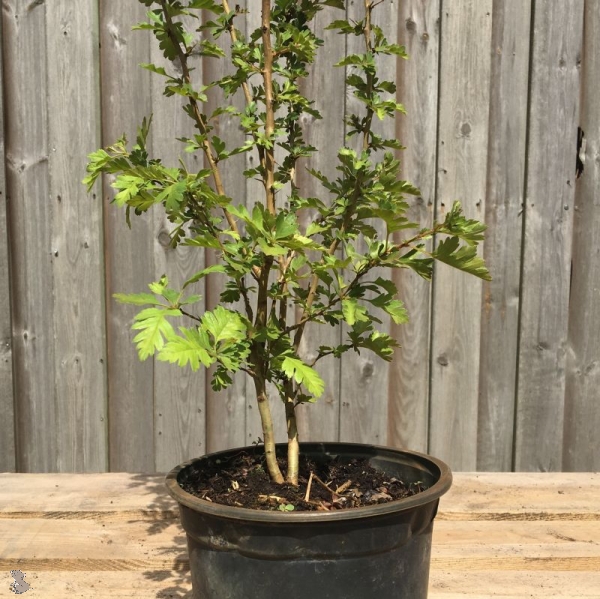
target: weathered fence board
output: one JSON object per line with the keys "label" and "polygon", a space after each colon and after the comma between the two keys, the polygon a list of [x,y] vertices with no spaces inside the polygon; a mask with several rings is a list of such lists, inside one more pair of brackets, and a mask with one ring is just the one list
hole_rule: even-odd
{"label": "weathered fence board", "polygon": [[492,59],[488,159],[488,172],[485,219],[488,228],[485,244],[485,257],[494,280],[484,283],[482,317],[479,387],[477,465],[478,470],[511,470],[512,466],[518,328],[523,198],[524,189],[531,9],[531,3],[520,0],[494,1],[491,55]]}
{"label": "weathered fence board", "polygon": [[12,306],[15,397],[19,399],[15,411],[18,469],[28,471],[52,471],[58,468],[57,459],[58,439],[54,431],[60,426],[55,403],[55,366],[53,320],[55,308],[52,260],[52,214],[49,199],[47,98],[48,94],[47,64],[45,59],[46,41],[45,5],[33,5],[23,0],[11,0],[3,4],[4,52],[4,85],[10,92],[5,95],[5,113],[11,117],[5,120],[7,189],[9,200],[9,232],[11,243]]}
{"label": "weathered fence board", "polygon": [[[360,355],[350,350],[341,357],[340,412],[340,441],[386,444],[388,429],[387,398],[389,383],[389,365],[368,351],[361,351]],[[373,22],[382,29],[386,37],[391,38],[396,37],[398,15],[396,7],[393,3],[382,3],[373,14]],[[396,80],[396,57],[384,56],[378,64],[378,76],[380,80]],[[346,117],[352,114],[365,115],[364,104],[357,99],[352,92],[346,89]],[[365,54],[365,39],[361,36],[348,36],[346,54]],[[361,21],[364,14],[364,4],[350,1],[347,5],[347,20]],[[374,324],[376,330],[388,331],[392,319],[382,311],[371,310],[382,322]],[[389,121],[383,123],[375,117],[372,123],[372,130],[377,134],[384,136],[389,135],[390,126]],[[374,269],[364,277],[365,281],[390,276],[390,269]],[[347,145],[359,151],[362,147],[362,135],[358,135],[348,140]],[[374,223],[380,239],[385,239],[385,225]],[[343,341],[347,338],[347,325],[342,323]],[[352,73],[353,67],[347,67],[347,74]]]}
{"label": "weathered fence board", "polygon": [[[198,455],[206,452],[205,385],[206,375],[204,369],[194,372],[190,368],[178,369],[167,363],[154,360],[154,419],[155,469],[164,471],[193,455]],[[151,111],[153,118],[150,134],[152,154],[169,167],[177,167],[181,158],[193,173],[204,167],[202,157],[197,153],[192,155],[184,153],[185,145],[176,139],[189,136],[189,118],[183,109],[186,99],[180,98],[180,107],[174,99],[163,96],[165,81],[162,77],[151,76],[150,83]],[[168,220],[162,210],[153,210],[154,270],[154,280],[158,281],[163,275],[167,275],[170,288],[181,289],[185,281],[204,267],[204,252],[197,248],[181,245],[174,249],[170,244],[170,234],[174,227]],[[153,63],[176,75],[173,64],[166,60],[156,44],[152,44],[150,58]],[[191,57],[190,63],[195,84],[200,84],[202,80],[202,60],[198,57]],[[186,288],[186,293],[205,296],[205,284],[203,280]],[[196,19],[189,17],[184,22],[188,31],[193,31],[200,25]],[[202,314],[207,307],[203,301],[193,306],[193,311]],[[173,320],[173,327],[192,324],[190,320],[181,321]],[[145,286],[137,291],[146,291]],[[139,31],[133,35],[143,34]]]}
{"label": "weathered fence board", "polygon": [[[460,199],[469,217],[483,218],[485,211],[489,103],[490,95],[490,55],[492,24],[492,0],[461,0],[442,5],[442,46],[440,70],[437,202],[436,209],[437,220],[442,220],[456,199]],[[431,391],[430,450],[451,462],[456,469],[473,470],[476,466],[480,340],[481,282],[443,265],[436,265],[433,292],[432,380]]]}
{"label": "weathered fence board", "polygon": [[[206,383],[207,418],[206,423],[207,447],[210,452],[246,444],[246,428],[247,412],[249,411],[248,394],[252,397],[254,392],[253,386],[245,373],[239,372],[233,378],[233,383],[228,389],[218,392],[213,391],[208,376]],[[221,173],[226,193],[238,204],[246,204],[246,180],[242,173],[246,168],[247,155],[244,154],[229,158]],[[225,112],[214,121],[215,133],[231,148],[242,145],[245,140],[243,131],[239,128],[237,118]],[[221,37],[228,58],[221,59],[207,58],[203,66],[206,80],[215,80],[232,71],[229,61],[231,38]],[[219,274],[213,274],[206,286],[206,306],[212,309],[220,303],[220,295],[225,283],[225,277]],[[210,90],[207,112],[210,113],[219,106],[232,101],[225,100],[220,89]],[[246,19],[243,13],[233,19],[236,29],[246,35]],[[241,110],[245,107],[246,99],[240,90],[232,100],[237,108]],[[206,264],[213,264],[218,261],[213,250],[207,250]],[[236,303],[235,308],[244,311],[243,301]],[[239,7],[245,9],[247,2],[238,2]]]}
{"label": "weathered fence board", "polygon": [[565,431],[563,468],[567,470],[600,470],[600,450],[589,451],[589,447],[597,447],[600,427],[599,393],[600,385],[600,198],[598,192],[600,188],[600,76],[600,3],[586,2],[585,7],[585,33],[583,55],[585,59],[582,76],[583,88],[580,123],[585,134],[586,146],[581,150],[585,158],[583,174],[577,183],[575,199],[574,232],[568,348],[565,402]]}
{"label": "weathered fence board", "polygon": [[539,2],[535,5],[529,124],[523,267],[516,430],[515,469],[520,470],[556,470],[561,468],[564,421],[564,405],[567,339],[575,181],[575,153],[577,134],[583,16],[583,0],[571,0],[560,3]]}
{"label": "weathered fence board", "polygon": [[[141,363],[132,345],[133,333],[130,328],[137,310],[135,306],[117,304],[111,294],[145,291],[148,283],[154,281],[154,229],[151,213],[132,220],[132,230],[127,229],[123,211],[107,205],[114,195],[114,191],[105,179],[103,198],[105,209],[105,253],[109,411],[110,467],[111,471],[153,471],[155,466],[154,423],[154,371],[151,359]],[[104,145],[112,144],[125,132],[129,140],[134,141],[137,128],[152,109],[150,91],[150,73],[139,68],[138,64],[150,62],[150,32],[131,31],[132,25],[145,19],[144,6],[136,2],[124,3],[118,0],[105,0],[100,3],[102,116],[102,141]]]}
{"label": "weathered fence board", "polygon": [[[421,188],[420,198],[408,198],[412,218],[424,226],[442,217],[455,199],[463,201],[468,217],[483,218],[489,226],[483,251],[495,280],[485,284],[440,264],[433,286],[408,271],[392,273],[412,320],[407,326],[385,324],[403,346],[389,365],[366,352],[317,363],[328,388],[315,406],[302,406],[299,417],[302,440],[342,439],[407,446],[445,457],[454,469],[507,470],[598,469],[600,319],[597,308],[600,287],[598,210],[600,115],[597,108],[600,13],[595,3],[503,0],[386,0],[375,8],[374,18],[392,40],[407,46],[410,60],[386,60],[380,76],[398,81],[397,97],[409,113],[379,132],[394,132],[409,149],[399,153],[405,178]],[[190,247],[168,248],[169,222],[157,211],[132,219],[132,231],[125,224],[124,212],[108,205],[113,194],[108,178],[87,198],[82,184],[86,154],[126,133],[131,144],[143,117],[155,113],[150,145],[152,152],[174,166],[183,148],[173,137],[193,130],[174,100],[162,98],[162,80],[137,66],[142,62],[164,63],[149,31],[130,31],[148,9],[138,1],[86,0],[75,10],[67,0],[52,3],[5,0],[1,24],[0,118],[0,469],[34,471],[73,470],[164,470],[187,457],[256,441],[261,434],[253,387],[241,373],[224,393],[212,392],[209,374],[137,359],[130,328],[136,308],[117,304],[111,294],[145,291],[148,283],[167,273],[174,287],[216,257]],[[362,50],[363,38],[346,38],[323,28],[345,13],[329,6],[318,14],[314,28],[327,44],[304,87],[326,119],[304,121],[306,141],[324,149],[310,164],[335,177],[336,149],[349,141],[341,115],[362,108],[344,84],[346,69],[331,67],[347,53]],[[251,153],[233,158],[222,171],[227,194],[250,208],[264,196],[261,184],[244,178],[241,171],[257,164]],[[344,333],[341,328],[308,327],[300,351],[307,360],[320,344],[338,344]],[[208,81],[232,69],[226,60],[193,57],[195,81]],[[214,121],[215,132],[231,147],[244,141],[235,118],[225,114]],[[223,282],[217,274],[197,286],[204,299],[197,312],[218,306]],[[247,35],[261,24],[253,1],[234,2],[242,9],[234,23]],[[300,163],[296,179],[303,195],[327,195]],[[585,131],[584,173],[575,181],[577,125]],[[271,398],[280,441],[286,440],[282,403]],[[346,2],[348,17],[362,19],[363,1]],[[210,90],[207,114],[225,101],[217,90]],[[203,166],[203,156],[192,154],[183,159],[193,170]],[[240,92],[233,101],[242,108],[246,100]]]}
{"label": "weathered fence board", "polygon": [[[436,165],[437,148],[438,78],[440,39],[440,1],[425,2],[410,0],[399,5],[398,41],[405,46],[410,59],[398,62],[398,101],[404,104],[408,115],[397,117],[396,136],[408,148],[400,153],[403,176],[421,190],[421,197],[408,199],[410,205],[409,218],[423,227],[432,226],[435,197]],[[428,448],[430,377],[429,358],[430,352],[431,284],[409,270],[395,270],[393,277],[410,318],[408,324],[400,325],[391,324],[392,335],[396,337],[401,347],[396,350],[390,369],[388,400],[388,443],[424,451]]]}
{"label": "weathered fence board", "polygon": [[[344,123],[340,116],[344,111],[345,95],[339,91],[344,88],[345,73],[343,68],[332,66],[344,58],[345,48],[342,37],[335,31],[324,29],[329,23],[344,16],[340,9],[328,8],[318,14],[316,20],[316,35],[323,40],[330,51],[318,55],[315,64],[311,67],[312,76],[304,83],[303,90],[307,97],[315,98],[317,107],[323,118],[322,122],[307,115],[304,123],[307,143],[312,146],[326,148],[325,152],[314,154],[305,166],[321,171],[330,178],[335,178],[337,161],[336,151],[344,145]],[[299,411],[299,426],[304,439],[335,441],[339,439],[340,413],[340,361],[329,357],[317,363],[316,367],[325,382],[325,392],[315,405],[302,406]],[[312,326],[308,324],[300,348],[301,356],[308,361],[315,359],[320,345],[333,346],[342,343],[340,327]],[[313,176],[302,166],[298,169],[297,182],[304,197],[318,197],[324,202],[329,202],[329,194]],[[305,220],[302,224],[307,227],[315,215],[303,214]]]}
{"label": "weathered fence board", "polygon": [[48,87],[49,195],[46,200],[51,206],[52,224],[51,251],[55,301],[53,322],[55,373],[54,387],[56,414],[57,469],[61,471],[105,471],[108,466],[105,333],[104,306],[104,276],[102,246],[102,206],[96,196],[100,194],[100,184],[95,187],[93,197],[86,197],[86,191],[80,181],[85,171],[86,154],[95,150],[100,142],[100,108],[99,73],[86,66],[98,63],[98,9],[96,0],[84,0],[75,6],[66,4],[46,9],[47,48],[52,60],[48,60]]}
{"label": "weathered fence board", "polygon": [[7,213],[7,193],[5,173],[4,113],[3,107],[2,24],[2,11],[0,11],[0,471],[16,471],[16,453],[14,427],[15,412],[12,367],[12,342],[10,292],[9,256]]}

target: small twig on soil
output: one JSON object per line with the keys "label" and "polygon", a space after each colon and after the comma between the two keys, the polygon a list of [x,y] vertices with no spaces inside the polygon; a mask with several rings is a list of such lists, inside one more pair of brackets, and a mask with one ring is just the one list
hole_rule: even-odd
{"label": "small twig on soil", "polygon": [[336,490],[336,494],[339,494],[337,495],[344,493],[349,487],[352,483],[352,481],[350,480],[348,480],[337,488]]}
{"label": "small twig on soil", "polygon": [[309,501],[312,483],[314,473],[311,471],[309,479],[305,496],[304,501],[308,502]]}
{"label": "small twig on soil", "polygon": [[315,474],[314,475],[314,479],[320,484],[327,490],[331,493],[334,498],[336,498],[338,494],[334,491],[324,482]]}

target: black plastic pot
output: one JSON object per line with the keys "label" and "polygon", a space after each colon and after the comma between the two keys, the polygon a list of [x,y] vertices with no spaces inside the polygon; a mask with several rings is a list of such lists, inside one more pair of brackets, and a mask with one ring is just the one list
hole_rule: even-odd
{"label": "black plastic pot", "polygon": [[191,470],[198,469],[208,459],[219,459],[224,463],[240,449],[221,452],[189,461],[173,469],[166,478],[167,490],[179,502],[182,525],[187,534],[194,599],[379,599],[423,599],[427,597],[432,529],[440,497],[451,487],[452,477],[449,467],[439,460],[422,454],[368,445],[344,443],[308,443],[300,446],[303,453],[317,459],[322,455],[367,458],[372,465],[406,482],[422,482],[429,489],[416,495],[399,501],[367,507],[329,512],[297,512],[259,511],[216,504],[197,498],[179,487]]}

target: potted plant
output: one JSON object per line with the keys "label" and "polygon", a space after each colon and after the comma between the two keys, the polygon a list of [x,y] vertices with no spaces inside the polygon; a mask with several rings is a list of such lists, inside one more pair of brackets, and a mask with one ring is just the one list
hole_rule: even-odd
{"label": "potted plant", "polygon": [[[387,41],[372,12],[381,1],[365,0],[362,21],[335,20],[329,27],[364,40],[364,51],[346,56],[336,67],[349,67],[346,83],[363,105],[362,113],[347,115],[348,143],[337,151],[337,179],[308,170],[323,185],[321,197],[304,197],[295,173],[314,152],[330,150],[306,144],[300,120],[305,113],[320,118],[316,102],[304,96],[300,85],[322,44],[311,28],[312,19],[325,5],[344,9],[344,0],[264,0],[252,3],[250,10],[261,10],[261,26],[247,38],[235,27],[240,8],[230,9],[227,0],[139,0],[149,8],[149,21],[136,27],[153,31],[165,57],[176,64],[172,71],[149,63],[142,66],[165,78],[165,94],[183,96],[191,124],[186,150],[203,154],[206,168],[191,173],[183,164],[173,168],[149,156],[145,145],[151,121],[144,120],[132,149],[124,137],[111,146],[91,154],[85,182],[90,188],[101,174],[112,175],[116,204],[139,215],[159,203],[173,224],[172,243],[215,249],[221,260],[188,279],[180,290],[171,289],[166,277],[149,285],[152,293],[116,294],[119,301],[144,306],[135,318],[136,343],[141,360],[151,356],[194,369],[213,367],[212,387],[219,391],[232,383],[232,375],[241,370],[253,381],[263,430],[262,445],[205,456],[176,467],[167,477],[168,490],[180,503],[182,523],[187,532],[195,597],[206,599],[270,598],[280,594],[290,599],[314,594],[321,598],[426,597],[432,524],[440,496],[451,486],[451,473],[443,462],[417,453],[356,444],[300,443],[296,417],[298,406],[315,401],[325,385],[314,367],[318,360],[352,351],[370,351],[389,361],[397,342],[375,326],[382,311],[401,324],[408,318],[392,281],[371,275],[376,267],[409,268],[429,280],[436,260],[488,280],[489,274],[477,252],[485,226],[464,216],[458,201],[441,221],[424,230],[408,220],[406,196],[420,193],[400,176],[399,162],[392,151],[402,149],[398,140],[375,133],[373,120],[391,118],[404,109],[395,101],[395,83],[378,77],[378,60],[383,54],[405,58],[403,47]],[[261,181],[264,198],[249,209],[226,193],[221,173],[227,159],[244,152],[256,152],[259,164],[243,174]],[[232,72],[199,88],[192,83],[190,63],[191,54],[221,58],[226,54],[215,42],[219,38],[231,46]],[[309,364],[298,353],[307,323],[335,326],[346,323],[347,339],[337,346],[317,348]],[[227,277],[220,305],[199,315],[193,311],[199,296],[187,294],[189,286],[215,272]],[[212,121],[225,111],[236,116],[247,137],[240,147],[228,147],[213,131]],[[204,112],[207,89],[219,86],[227,97],[243,93],[245,109],[222,105],[209,115]],[[288,445],[276,446],[269,394],[273,389],[284,405]],[[371,466],[380,473],[374,489],[361,489],[352,478]],[[247,504],[251,486],[259,480],[268,484]],[[346,482],[325,480],[332,464]],[[187,31],[182,20],[198,19],[196,31]],[[311,222],[304,228],[298,214],[310,210]],[[219,498],[215,479],[227,481]],[[212,13],[212,20],[202,22],[201,11]],[[177,318],[183,322],[176,331],[170,322]],[[435,250],[425,243],[436,235]]]}

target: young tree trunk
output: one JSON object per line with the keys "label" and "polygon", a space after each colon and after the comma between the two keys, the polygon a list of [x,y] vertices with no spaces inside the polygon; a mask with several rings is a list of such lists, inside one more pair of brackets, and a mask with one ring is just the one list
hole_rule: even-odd
{"label": "young tree trunk", "polygon": [[293,385],[292,381],[288,381],[285,386],[285,409],[287,426],[288,442],[288,461],[286,477],[286,482],[298,486],[299,459],[299,444],[295,406],[293,398]]}
{"label": "young tree trunk", "polygon": [[[264,448],[267,467],[268,472],[272,481],[278,484],[283,484],[284,478],[278,465],[276,457],[275,442],[272,417],[270,408],[264,375],[260,372],[253,379],[255,384],[258,406],[264,438]],[[256,365],[257,370],[260,368]]]}

